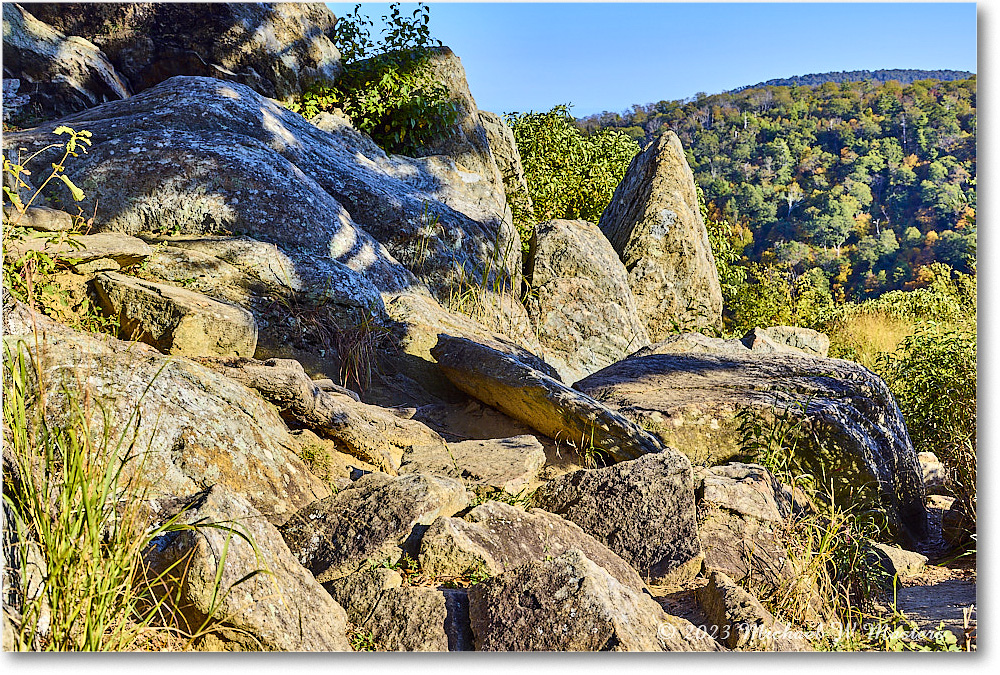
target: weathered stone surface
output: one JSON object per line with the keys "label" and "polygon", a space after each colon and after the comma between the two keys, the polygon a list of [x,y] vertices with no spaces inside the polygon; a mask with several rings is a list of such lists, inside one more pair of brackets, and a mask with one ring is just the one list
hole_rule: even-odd
{"label": "weathered stone surface", "polygon": [[332,382],[325,388],[308,376],[301,365],[294,360],[272,359],[262,362],[246,359],[205,360],[204,363],[228,377],[256,390],[298,422],[336,440],[349,453],[378,467],[389,474],[397,474],[404,453],[431,454],[448,451],[444,440],[436,433],[421,423],[401,416],[390,410],[359,402],[355,397],[335,390]]}
{"label": "weathered stone surface", "polygon": [[371,562],[398,561],[405,551],[415,556],[424,528],[440,516],[450,516],[468,506],[471,497],[462,484],[451,478],[414,475],[395,477],[374,473],[363,477],[349,487],[330,497],[313,503],[298,512],[281,530],[296,558],[322,582],[344,577],[357,571]]}
{"label": "weathered stone surface", "polygon": [[921,540],[927,533],[924,493],[917,457],[892,394],[880,378],[855,362],[787,353],[711,354],[645,354],[636,354],[577,383],[575,388],[605,403],[654,433],[664,444],[681,449],[694,463],[720,463],[743,454],[736,412],[747,407],[768,418],[786,410],[801,421],[802,437],[797,446],[796,459],[809,474],[832,476],[839,503],[865,503],[883,509],[902,535]]}
{"label": "weathered stone surface", "polygon": [[457,636],[449,635],[447,593],[436,588],[416,587],[401,587],[401,576],[396,572],[382,568],[369,568],[344,578],[328,582],[324,585],[335,599],[346,609],[349,620],[357,627],[371,633],[380,651],[447,651]]}
{"label": "weathered stone surface", "polygon": [[312,83],[330,84],[341,72],[340,55],[333,42],[335,16],[321,3],[220,3],[211,5],[194,3],[81,3],[70,12],[60,3],[31,4],[34,15],[65,33],[85,37],[99,46],[137,93],[175,75],[201,75],[240,82],[267,96],[282,99],[303,91]]}
{"label": "weathered stone surface", "polygon": [[720,641],[731,649],[740,649],[774,651],[814,651],[803,637],[775,619],[761,604],[757,598],[739,586],[721,571],[715,570],[708,574],[708,584],[699,588],[697,595],[699,604]]}
{"label": "weathered stone surface", "polygon": [[572,549],[554,559],[528,563],[470,588],[470,617],[477,651],[718,651],[722,649],[715,641],[687,621],[666,614],[653,599],[623,586],[603,568],[590,560],[580,550]]}
{"label": "weathered stone surface", "polygon": [[497,195],[501,216],[506,206],[502,176],[498,168],[485,130],[481,122],[478,108],[469,89],[465,72],[460,58],[447,47],[432,48],[428,65],[431,76],[445,86],[451,101],[456,107],[457,121],[447,134],[426,144],[420,151],[420,156],[446,155],[454,159],[459,167],[482,177]]}
{"label": "weathered stone surface", "polygon": [[676,330],[675,326],[721,328],[722,295],[717,272],[705,225],[701,216],[692,172],[686,161],[680,139],[672,132],[667,132],[633,159],[601,218],[600,226],[628,270],[630,284],[651,340],[659,341]]}
{"label": "weathered stone surface", "polygon": [[26,94],[17,94],[20,88],[21,82],[18,78],[3,78],[2,83],[3,121],[8,122],[20,114],[25,106],[30,102],[30,97]]}
{"label": "weathered stone surface", "polygon": [[[444,183],[427,168],[441,162],[364,154],[338,135],[327,133],[242,84],[201,77],[177,76],[127,99],[84,111],[60,122],[93,132],[93,147],[67,167],[67,174],[98,206],[97,228],[128,233],[237,234],[279,245],[283,250],[329,257],[366,277],[382,291],[399,291],[413,284],[400,278],[400,263],[425,280],[442,299],[465,291],[469,279],[481,280],[485,269],[491,270],[486,286],[509,293],[519,273],[520,259],[516,231],[460,182]],[[34,151],[51,142],[54,125],[47,124],[28,131],[4,135],[4,148],[24,147]],[[39,156],[39,162],[56,160],[53,149]],[[54,195],[68,200],[58,185]]]}
{"label": "weathered stone surface", "polygon": [[[111,438],[125,437],[122,453],[133,447],[142,449],[142,478],[149,484],[150,496],[189,496],[211,485],[219,485],[240,493],[272,523],[280,524],[302,507],[330,493],[294,453],[296,445],[277,412],[254,391],[180,356],[166,357],[147,345],[83,335],[37,316],[34,324],[23,305],[4,299],[5,344],[13,347],[18,344],[37,359],[47,387],[46,413],[49,423],[58,426],[68,413],[70,404],[62,385],[84,397],[85,389],[104,406]],[[94,415],[97,438],[102,436],[103,415]],[[41,333],[38,353],[31,330],[36,323]],[[126,465],[127,472],[141,468],[136,461]]]}
{"label": "weathered stone surface", "polygon": [[63,259],[74,265],[104,259],[114,260],[122,268],[142,261],[152,253],[149,246],[140,239],[117,233],[101,233],[90,235],[72,234],[63,239],[51,240],[45,237],[31,237],[11,241],[5,249],[5,255],[15,258],[19,258],[29,251],[42,251],[56,259]]}
{"label": "weathered stone surface", "polygon": [[963,547],[973,541],[971,535],[976,533],[976,522],[968,516],[961,500],[955,499],[947,509],[941,515],[942,536],[947,543],[954,547]]}
{"label": "weathered stone surface", "polygon": [[618,461],[636,458],[648,452],[657,452],[663,448],[656,439],[628,420],[592,398],[570,388],[515,357],[470,340],[442,334],[431,352],[446,376],[461,390],[519,420],[551,438],[583,448],[592,446]]}
{"label": "weathered stone surface", "polygon": [[[347,616],[344,610],[294,558],[276,528],[242,497],[218,485],[197,496],[178,518],[181,523],[220,523],[234,531],[205,526],[160,535],[144,555],[152,576],[167,573],[161,584],[182,630],[193,633],[207,620],[235,630],[222,633],[236,637],[243,648],[255,650],[305,651],[350,651],[346,633]],[[163,519],[171,517],[175,513],[164,512]]]}
{"label": "weathered stone surface", "polygon": [[886,544],[876,542],[872,545],[877,549],[879,562],[889,575],[898,575],[903,576],[918,573],[925,565],[928,558],[922,554]]}
{"label": "weathered stone surface", "polygon": [[607,546],[652,582],[681,581],[694,576],[700,566],[700,552],[691,465],[685,456],[669,447],[661,452],[600,469],[575,471],[548,482],[533,495],[534,504],[569,519]]}
{"label": "weathered stone surface", "polygon": [[433,575],[461,575],[484,570],[494,576],[529,562],[550,559],[572,549],[579,549],[591,560],[602,567],[620,583],[640,594],[646,586],[634,569],[624,560],[574,523],[540,509],[525,510],[505,503],[490,501],[473,508],[465,518],[438,518],[425,533],[421,543],[419,559],[423,572]]}
{"label": "weathered stone surface", "polygon": [[[397,325],[396,351],[380,355],[381,370],[385,373],[401,374],[418,383],[424,391],[411,387],[415,392],[391,403],[419,406],[444,401],[456,402],[465,398],[441,371],[431,353],[441,333],[468,338],[502,352],[511,354],[548,375],[558,378],[558,372],[534,354],[540,354],[542,349],[530,328],[530,320],[524,326],[519,322],[497,327],[505,329],[509,337],[491,329],[467,315],[447,310],[432,298],[414,293],[401,293],[386,297],[385,305],[387,314]],[[522,307],[519,303],[512,305],[510,299],[496,297],[502,315],[510,307]],[[387,401],[378,403],[388,404],[393,391],[387,391]]]}
{"label": "weathered stone surface", "polygon": [[564,382],[573,382],[622,359],[627,355],[650,344],[646,329],[639,315],[624,266],[600,229],[585,221],[553,220],[538,225],[535,230],[537,239],[533,269],[529,271],[531,291],[526,307],[538,327],[539,339],[544,348],[543,355],[560,373]]}
{"label": "weathered stone surface", "polygon": [[828,356],[830,341],[828,336],[820,332],[807,328],[788,326],[775,326],[762,329],[764,334],[776,343],[781,344],[801,350],[816,356],[824,357]]}
{"label": "weathered stone surface", "polygon": [[418,473],[449,476],[460,479],[468,486],[481,486],[501,489],[511,494],[516,494],[537,478],[539,471],[546,461],[542,444],[532,435],[522,435],[503,439],[471,440],[448,444],[444,447],[425,445],[412,448],[404,453],[399,470],[400,474]]}
{"label": "weathered stone surface", "polygon": [[937,457],[933,452],[920,452],[918,455],[924,486],[928,494],[948,494],[947,483],[948,485],[948,473],[947,468]]}
{"label": "weathered stone surface", "polygon": [[106,313],[118,319],[120,336],[127,339],[137,339],[152,345],[164,353],[191,356],[252,357],[257,347],[257,328],[253,315],[245,309],[213,299],[200,293],[170,285],[153,283],[115,272],[103,272],[94,280],[99,302]]}
{"label": "weathered stone surface", "polygon": [[[86,39],[66,35],[39,20],[19,4],[3,3],[3,51],[4,73],[24,82],[34,104],[40,106],[45,114],[58,117],[108,101],[127,98],[130,94],[129,88],[100,49]],[[28,8],[35,10],[36,6],[28,4]]]}
{"label": "weathered stone surface", "polygon": [[494,113],[480,110],[478,114],[480,122],[485,131],[495,161],[502,176],[509,206],[516,212],[523,214],[533,214],[533,205],[529,192],[521,158],[512,130],[503,118]]}
{"label": "weathered stone surface", "polygon": [[30,206],[22,213],[17,211],[11,204],[3,203],[3,213],[6,218],[6,222],[12,225],[25,227],[36,230],[47,232],[61,232],[71,230],[74,226],[74,219],[69,213],[43,206]]}

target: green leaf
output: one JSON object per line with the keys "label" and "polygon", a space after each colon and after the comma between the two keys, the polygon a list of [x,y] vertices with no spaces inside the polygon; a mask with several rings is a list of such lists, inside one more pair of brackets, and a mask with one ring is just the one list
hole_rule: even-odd
{"label": "green leaf", "polygon": [[60,174],[59,177],[68,188],[70,191],[74,201],[82,201],[85,197],[84,193],[64,174]]}

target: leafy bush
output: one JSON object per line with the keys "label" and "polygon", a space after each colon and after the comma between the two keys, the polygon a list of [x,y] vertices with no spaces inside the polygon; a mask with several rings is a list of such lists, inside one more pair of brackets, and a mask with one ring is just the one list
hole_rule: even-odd
{"label": "leafy bush", "polygon": [[896,351],[883,357],[880,370],[896,397],[917,451],[933,451],[950,469],[950,485],[965,514],[975,521],[976,508],[977,336],[974,326],[962,328],[929,323],[917,327],[914,334],[904,339]]}
{"label": "leafy bush", "polygon": [[630,162],[639,152],[638,143],[624,132],[608,128],[586,136],[576,127],[568,105],[558,105],[548,112],[509,113],[504,116],[513,132],[522,161],[534,212],[534,220],[527,220],[524,213],[514,214],[520,231],[525,252],[536,223],[555,218],[582,219],[597,223],[611,199],[616,188],[623,178]]}
{"label": "leafy bush", "polygon": [[429,66],[434,47],[442,44],[429,36],[429,7],[420,3],[409,18],[400,12],[398,2],[390,5],[390,14],[381,16],[384,23],[381,40],[373,41],[370,29],[375,25],[369,17],[360,13],[360,5],[355,6],[353,13],[339,18],[335,27],[334,40],[346,63],[345,72],[334,85],[314,87],[289,104],[289,108],[309,119],[321,113],[339,108],[349,115],[357,128],[369,134],[387,152],[413,156],[418,154],[421,147],[445,134],[457,121],[458,109],[444,85],[436,80]]}

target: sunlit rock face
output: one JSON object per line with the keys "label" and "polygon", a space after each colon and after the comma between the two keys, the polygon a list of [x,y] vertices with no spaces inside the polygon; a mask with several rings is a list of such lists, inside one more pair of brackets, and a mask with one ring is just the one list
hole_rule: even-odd
{"label": "sunlit rock face", "polygon": [[[67,174],[98,207],[97,229],[139,234],[242,235],[279,245],[286,252],[327,256],[370,280],[380,291],[391,292],[424,284],[441,299],[468,279],[481,279],[485,271],[490,289],[511,289],[521,263],[516,233],[496,213],[495,205],[477,182],[466,180],[448,157],[413,159],[386,156],[350,127],[331,134],[245,86],[209,78],[183,76],[170,79],[129,99],[105,104],[58,121],[73,128],[93,132],[93,147],[67,165]],[[50,143],[56,122],[4,137],[5,151],[23,147],[32,151]],[[37,161],[57,160],[52,149]]]}

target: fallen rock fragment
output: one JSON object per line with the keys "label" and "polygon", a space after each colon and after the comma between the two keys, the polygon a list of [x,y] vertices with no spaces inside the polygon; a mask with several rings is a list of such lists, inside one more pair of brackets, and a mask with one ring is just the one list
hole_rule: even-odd
{"label": "fallen rock fragment", "polygon": [[515,495],[536,479],[545,461],[543,446],[533,435],[524,435],[503,439],[473,440],[447,444],[445,448],[428,445],[412,448],[403,454],[399,474],[418,473],[449,476],[460,479],[468,486],[479,486],[499,489]]}

